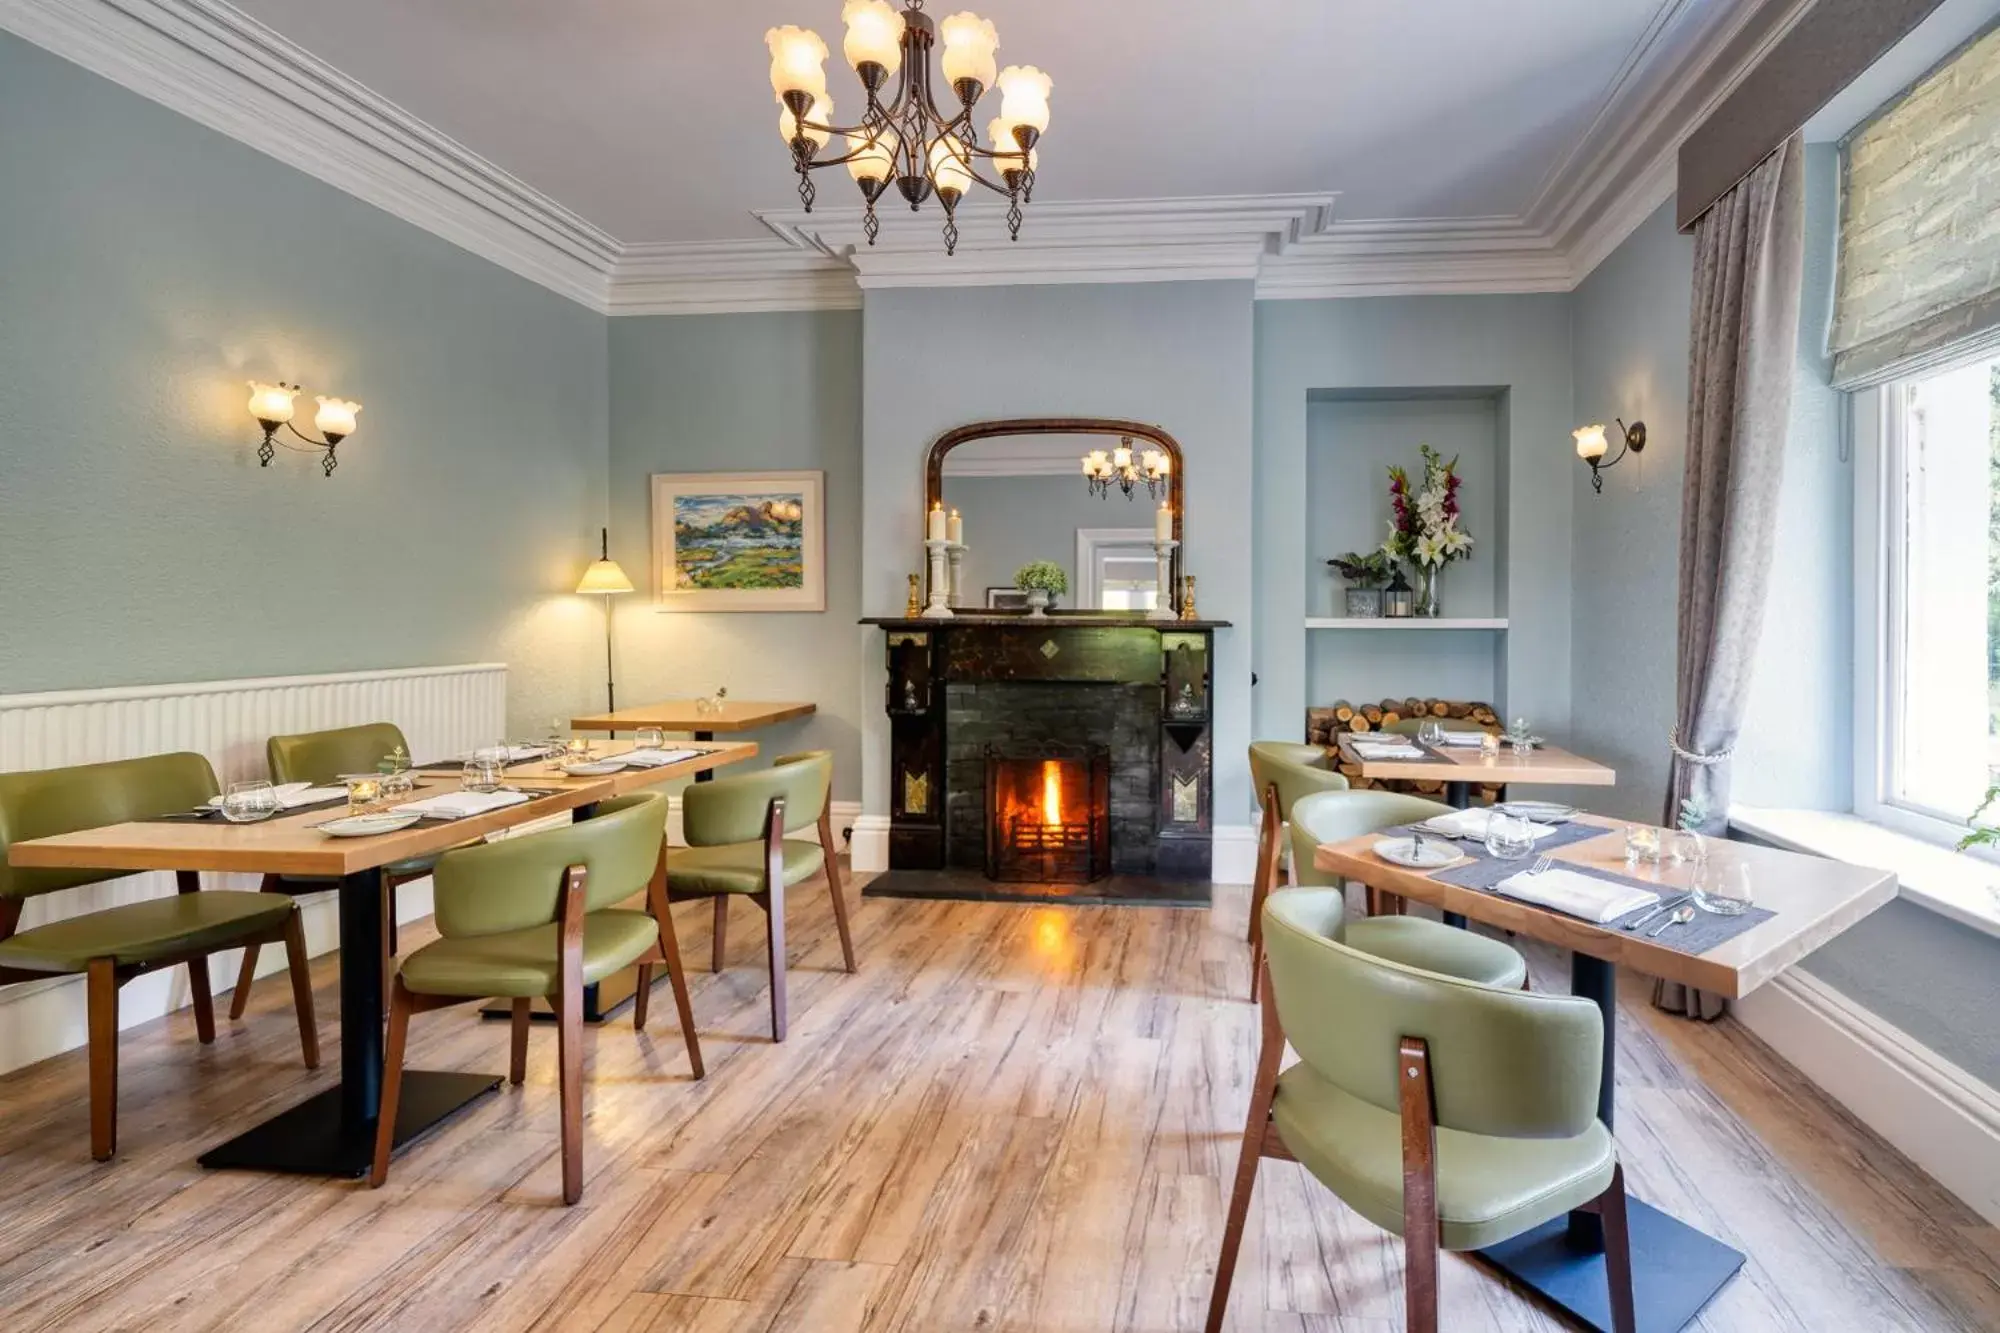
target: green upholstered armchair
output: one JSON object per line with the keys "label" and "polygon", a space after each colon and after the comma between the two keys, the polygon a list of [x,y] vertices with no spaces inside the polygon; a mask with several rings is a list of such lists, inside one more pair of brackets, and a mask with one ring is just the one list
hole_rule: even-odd
{"label": "green upholstered armchair", "polygon": [[[672,849],[668,861],[668,895],[671,902],[708,898],[714,901],[712,968],[719,973],[724,966],[727,908],[731,896],[744,896],[764,910],[767,920],[767,954],[771,977],[772,1036],[783,1042],[787,1026],[784,893],[825,870],[846,971],[855,972],[856,964],[830,820],[832,757],[828,750],[780,756],[769,769],[690,786],[683,791],[682,831],[687,847]],[[813,829],[817,824],[817,843],[786,839],[786,834]]]}
{"label": "green upholstered armchair", "polygon": [[[1594,1003],[1581,997],[1532,994],[1433,973],[1368,954],[1339,942],[1344,912],[1341,890],[1319,886],[1275,892],[1265,906],[1269,981],[1263,1007],[1263,1040],[1206,1328],[1219,1333],[1259,1161],[1265,1155],[1295,1160],[1364,1218],[1405,1238],[1407,1328],[1413,1333],[1436,1333],[1438,1250],[1476,1250],[1500,1243],[1574,1210],[1601,1216],[1615,1333],[1635,1331],[1625,1196],[1615,1143],[1596,1113],[1603,1054],[1602,1019]],[[1300,1063],[1278,1071],[1287,1041],[1299,1053]]]}
{"label": "green upholstered armchair", "polygon": [[[379,761],[396,750],[409,751],[401,729],[390,723],[373,723],[318,732],[273,736],[267,740],[267,763],[272,783],[279,785],[298,782],[332,786],[344,774],[376,772]],[[431,874],[437,858],[432,856],[390,863],[381,869],[384,929],[383,978],[392,975],[390,960],[396,952],[396,888],[405,883]],[[231,1000],[230,1017],[239,1020],[246,1011],[255,975],[259,947],[252,945],[245,950]],[[266,875],[261,889],[270,893],[302,894],[327,890],[336,882],[325,878]]]}
{"label": "green upholstered armchair", "polygon": [[186,964],[199,1041],[210,1045],[216,1037],[207,958],[219,950],[282,941],[287,950],[305,1065],[317,1068],[319,1055],[305,944],[297,905],[284,895],[201,889],[198,872],[180,871],[177,896],[143,900],[63,919],[22,931],[17,929],[27,898],[130,875],[132,870],[11,868],[5,853],[13,843],[192,809],[217,794],[217,782],[208,761],[196,753],[175,753],[121,761],[0,775],[0,985],[64,974],[86,975],[92,1156],[102,1162],[116,1153],[118,988],[139,975],[180,964]]}
{"label": "green upholstered armchair", "polygon": [[[510,1081],[524,1082],[531,1001],[545,997],[558,1015],[563,1201],[574,1204],[582,1192],[582,989],[625,967],[665,965],[673,980],[691,1067],[696,1079],[704,1072],[661,874],[667,801],[656,793],[603,801],[593,816],[570,826],[452,850],[440,857],[434,874],[435,921],[440,937],[403,959],[392,990],[385,1074],[370,1184],[385,1183],[391,1151],[411,1014],[496,997],[512,1000]],[[635,1001],[635,1027],[645,1026],[649,991],[643,980]],[[645,891],[647,911],[618,909],[615,904]]]}
{"label": "green upholstered armchair", "polygon": [[1264,900],[1281,879],[1285,844],[1282,831],[1290,809],[1300,798],[1315,792],[1348,790],[1349,780],[1329,767],[1328,752],[1321,746],[1285,742],[1261,741],[1249,745],[1249,764],[1260,809],[1259,843],[1247,934],[1252,947],[1251,1000],[1257,999],[1261,953],[1261,916]]}

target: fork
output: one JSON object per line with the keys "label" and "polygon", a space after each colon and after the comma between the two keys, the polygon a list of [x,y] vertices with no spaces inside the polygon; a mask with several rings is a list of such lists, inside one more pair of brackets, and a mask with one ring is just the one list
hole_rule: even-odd
{"label": "fork", "polygon": [[1526,873],[1530,876],[1538,875],[1552,868],[1553,862],[1552,857],[1548,855],[1541,855]]}

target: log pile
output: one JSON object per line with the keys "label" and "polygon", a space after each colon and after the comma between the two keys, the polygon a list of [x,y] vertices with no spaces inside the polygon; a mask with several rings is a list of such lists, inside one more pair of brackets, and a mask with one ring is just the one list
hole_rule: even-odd
{"label": "log pile", "polygon": [[[1372,780],[1361,777],[1360,766],[1338,750],[1337,739],[1341,733],[1361,734],[1387,730],[1414,732],[1417,722],[1432,717],[1461,729],[1476,727],[1491,731],[1501,730],[1500,717],[1488,703],[1411,697],[1358,704],[1340,699],[1329,707],[1312,708],[1307,711],[1307,742],[1327,748],[1337,767],[1355,789],[1379,789],[1442,799],[1444,780]],[[1502,788],[1497,785],[1484,785],[1476,789],[1477,800],[1488,805],[1501,798]]]}

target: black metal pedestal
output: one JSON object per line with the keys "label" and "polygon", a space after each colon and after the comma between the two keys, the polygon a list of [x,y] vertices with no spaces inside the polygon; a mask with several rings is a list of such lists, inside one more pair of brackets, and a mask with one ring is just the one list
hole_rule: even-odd
{"label": "black metal pedestal", "polygon": [[[1678,1333],[1745,1263],[1742,1253],[1642,1202],[1627,1197],[1638,1333]],[[1611,1329],[1601,1227],[1596,1215],[1575,1213],[1480,1252],[1478,1256],[1590,1328],[1609,1333]],[[1594,1000],[1604,1017],[1604,1055],[1599,1095],[1599,1117],[1610,1129],[1615,1107],[1616,970],[1609,962],[1579,953],[1572,953],[1572,992]]]}
{"label": "black metal pedestal", "polygon": [[[1462,781],[1447,781],[1444,786],[1444,793],[1447,803],[1456,809],[1468,809],[1471,803],[1472,784]],[[1444,924],[1456,928],[1465,929],[1468,921],[1462,913],[1446,911],[1441,914]]]}
{"label": "black metal pedestal", "polygon": [[[694,740],[698,742],[712,742],[714,738],[714,732],[698,730],[692,733]],[[712,781],[715,775],[713,769],[707,769],[697,773],[694,778],[694,782],[701,783]]]}
{"label": "black metal pedestal", "polygon": [[[341,1084],[304,1101],[199,1157],[201,1166],[351,1177],[365,1175],[372,1157],[384,1066],[384,983],[381,960],[385,926],[378,869],[344,876],[339,889],[340,931]],[[500,1075],[405,1071],[395,1135],[399,1148],[499,1084]]]}

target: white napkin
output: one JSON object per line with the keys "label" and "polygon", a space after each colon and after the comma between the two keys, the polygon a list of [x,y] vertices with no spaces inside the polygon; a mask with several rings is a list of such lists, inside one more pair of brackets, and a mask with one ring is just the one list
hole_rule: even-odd
{"label": "white napkin", "polygon": [[1451,747],[1478,747],[1487,733],[1483,731],[1457,731],[1447,730],[1442,735],[1441,744]]}
{"label": "white napkin", "polygon": [[1562,868],[1551,868],[1539,874],[1518,873],[1498,883],[1495,888],[1503,894],[1540,905],[1599,924],[1605,924],[1659,900],[1659,894]]}
{"label": "white napkin", "polygon": [[[279,785],[273,788],[279,810],[288,810],[319,803],[344,798],[346,794],[345,788],[340,786],[314,787],[304,781]],[[223,796],[210,799],[209,806],[218,808],[223,804]]]}
{"label": "white napkin", "polygon": [[397,806],[397,810],[450,819],[465,818],[524,803],[532,799],[528,793],[519,791],[472,792],[460,791],[431,796]]}
{"label": "white napkin", "polygon": [[1356,753],[1367,759],[1424,758],[1426,753],[1419,747],[1405,740],[1365,740],[1357,739],[1350,742]]}
{"label": "white napkin", "polygon": [[[1424,829],[1446,836],[1485,839],[1489,823],[1495,812],[1485,808],[1470,808],[1432,817],[1423,824]],[[1558,832],[1556,826],[1528,821],[1521,821],[1527,823],[1535,841]]]}
{"label": "white napkin", "polygon": [[636,767],[647,768],[663,767],[699,756],[703,751],[688,749],[666,750],[655,748],[633,749],[616,757],[625,763]]}

